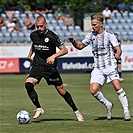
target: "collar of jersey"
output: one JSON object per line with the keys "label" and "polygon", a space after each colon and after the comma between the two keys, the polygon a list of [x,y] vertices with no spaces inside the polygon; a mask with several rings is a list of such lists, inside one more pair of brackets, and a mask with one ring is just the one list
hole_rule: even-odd
{"label": "collar of jersey", "polygon": [[46,31],[44,33],[45,35],[48,31],[48,30],[47,28]]}

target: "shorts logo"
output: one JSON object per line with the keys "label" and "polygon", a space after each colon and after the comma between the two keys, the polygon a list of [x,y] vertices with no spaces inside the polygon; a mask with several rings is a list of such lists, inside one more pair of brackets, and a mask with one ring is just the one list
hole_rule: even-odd
{"label": "shorts logo", "polygon": [[49,38],[45,38],[44,41],[45,42],[47,43],[49,40]]}
{"label": "shorts logo", "polygon": [[118,77],[116,74],[115,77]]}

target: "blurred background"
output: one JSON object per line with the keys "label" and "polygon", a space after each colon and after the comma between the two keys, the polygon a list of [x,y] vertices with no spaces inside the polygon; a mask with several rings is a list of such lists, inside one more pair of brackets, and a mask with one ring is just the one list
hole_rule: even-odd
{"label": "blurred background", "polygon": [[92,70],[93,66],[93,60],[90,46],[86,48],[82,51],[78,51],[69,43],[68,38],[70,36],[74,36],[77,41],[82,40],[87,33],[92,30],[90,22],[90,15],[95,12],[101,12],[104,14],[105,18],[104,24],[104,28],[114,33],[118,33],[119,39],[122,43],[122,52],[123,50],[122,59],[122,71],[133,71],[133,36],[133,1],[131,0],[86,0],[34,0],[35,1],[28,0],[22,1],[24,0],[1,0],[0,3],[0,73],[24,73],[30,70],[31,62],[27,60],[27,56],[29,49],[31,45],[31,41],[29,36],[32,31],[36,30],[35,24],[35,20],[38,15],[41,14],[45,16],[47,20],[48,24],[48,28],[56,33],[60,37],[62,41],[64,41],[69,51],[67,55],[63,57],[58,59],[58,65],[59,71],[64,72],[72,71],[75,72],[83,71],[84,72],[88,72]]}

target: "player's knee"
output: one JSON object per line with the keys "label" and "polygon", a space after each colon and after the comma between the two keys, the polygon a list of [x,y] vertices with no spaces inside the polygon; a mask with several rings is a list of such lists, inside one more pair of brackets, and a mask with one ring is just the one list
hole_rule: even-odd
{"label": "player's knee", "polygon": [[28,93],[29,92],[30,92],[34,90],[34,85],[32,83],[28,82],[25,83],[25,87]]}
{"label": "player's knee", "polygon": [[90,93],[93,95],[95,95],[97,92],[98,91],[93,88],[90,88]]}
{"label": "player's knee", "polygon": [[59,86],[56,86],[56,88],[60,95],[64,95],[66,92],[66,91],[63,85]]}
{"label": "player's knee", "polygon": [[100,87],[100,85],[96,83],[92,83],[90,86],[90,93],[93,95],[95,95],[98,91]]}

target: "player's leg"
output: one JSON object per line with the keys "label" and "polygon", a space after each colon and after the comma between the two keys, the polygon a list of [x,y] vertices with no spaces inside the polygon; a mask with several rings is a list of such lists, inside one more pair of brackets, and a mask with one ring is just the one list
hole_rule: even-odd
{"label": "player's leg", "polygon": [[74,111],[78,110],[69,92],[65,90],[65,89],[63,85],[59,86],[55,86],[56,89],[59,93],[65,100],[70,106],[73,110]]}
{"label": "player's leg", "polygon": [[38,99],[38,96],[34,88],[34,85],[39,81],[37,79],[30,77],[28,78],[27,78],[25,83],[25,87],[27,91],[27,93],[32,102],[36,107],[36,112],[34,116],[32,117],[35,119],[39,117],[40,117],[40,115],[44,113],[44,110],[42,109]]}
{"label": "player's leg", "polygon": [[123,87],[122,89],[119,81],[119,80],[116,79],[112,81],[112,83],[118,95],[118,97],[121,103],[124,110],[124,119],[126,120],[130,120],[131,119],[128,106],[128,101],[125,91],[124,92]]}
{"label": "player's leg", "polygon": [[119,78],[120,76],[119,81],[124,81],[124,79],[122,77],[122,73],[121,66],[121,62],[116,66],[118,66],[118,70],[119,76]]}
{"label": "player's leg", "polygon": [[118,71],[116,67],[117,66],[113,66],[110,68],[108,68],[110,71],[109,75],[108,75],[112,81],[112,83],[114,87],[114,88],[116,91],[118,95],[118,97],[121,103],[124,110],[124,116],[125,120],[130,120],[130,115],[128,107],[128,102],[125,91],[122,89],[119,81],[119,76]]}
{"label": "player's leg", "polygon": [[107,119],[111,119],[112,115],[112,113],[113,103],[112,103],[106,99],[102,93],[102,92],[99,91],[100,87],[103,86],[103,85],[105,78],[103,75],[102,71],[96,70],[97,69],[93,70],[91,74],[90,87],[90,91],[93,96],[101,103],[105,106],[106,106],[107,110],[107,114],[105,115],[107,115]]}
{"label": "player's leg", "polygon": [[79,122],[80,121],[84,121],[84,119],[82,115],[78,110],[78,109],[75,104],[69,92],[67,91],[66,90],[63,85],[62,79],[59,73],[55,68],[52,74],[51,72],[51,75],[49,75],[45,76],[45,80],[47,81],[48,85],[54,85],[59,94],[60,94],[72,109],[74,112]]}
{"label": "player's leg", "polygon": [[79,122],[80,121],[84,121],[84,118],[82,114],[80,113],[73,100],[72,97],[68,91],[66,91],[63,85],[59,86],[55,86],[55,87],[58,92],[64,99],[72,109],[76,116]]}

